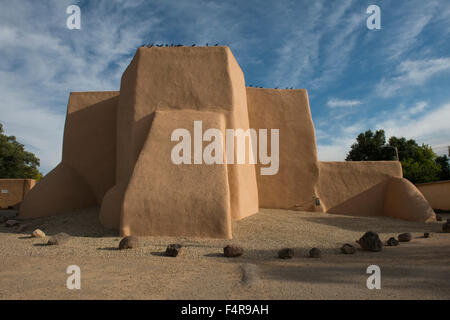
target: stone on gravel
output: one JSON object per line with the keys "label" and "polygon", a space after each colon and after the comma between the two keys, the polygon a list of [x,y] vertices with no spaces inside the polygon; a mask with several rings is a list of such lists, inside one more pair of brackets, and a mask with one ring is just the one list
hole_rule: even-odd
{"label": "stone on gravel", "polygon": [[227,257],[238,257],[242,255],[243,255],[244,251],[242,247],[234,245],[228,245],[223,249],[224,251],[224,256]]}
{"label": "stone on gravel", "polygon": [[46,235],[42,230],[38,229],[34,230],[32,233],[32,237],[37,238],[42,238],[46,237]]}
{"label": "stone on gravel", "polygon": [[138,237],[134,236],[126,236],[121,240],[119,244],[119,248],[120,250],[127,249],[134,249],[139,247],[139,241]]}
{"label": "stone on gravel", "polygon": [[388,239],[387,244],[389,246],[397,246],[399,245],[399,241],[393,237],[392,237]]}
{"label": "stone on gravel", "polygon": [[287,248],[285,248],[278,251],[278,257],[281,259],[290,259],[294,256],[294,252],[293,249]]}
{"label": "stone on gravel", "polygon": [[182,252],[182,245],[180,244],[171,244],[166,248],[165,255],[166,256],[175,257],[181,254]]}
{"label": "stone on gravel", "polygon": [[342,253],[347,254],[352,254],[356,253],[356,248],[352,245],[347,243],[345,244],[340,248]]}
{"label": "stone on gravel", "polygon": [[64,233],[58,233],[50,238],[47,243],[49,245],[62,245],[66,243],[70,240],[70,236],[68,234]]}
{"label": "stone on gravel", "polygon": [[426,238],[430,238],[431,237],[431,233],[427,232],[425,232],[423,237]]}
{"label": "stone on gravel", "polygon": [[309,252],[309,257],[314,258],[319,258],[321,257],[321,253],[320,249],[316,248],[312,248]]}
{"label": "stone on gravel", "polygon": [[412,237],[410,233],[403,233],[398,235],[398,241],[403,242],[407,242],[411,241]]}
{"label": "stone on gravel", "polygon": [[376,232],[368,231],[357,241],[363,250],[369,251],[376,252],[382,251],[383,247],[383,245],[377,233]]}

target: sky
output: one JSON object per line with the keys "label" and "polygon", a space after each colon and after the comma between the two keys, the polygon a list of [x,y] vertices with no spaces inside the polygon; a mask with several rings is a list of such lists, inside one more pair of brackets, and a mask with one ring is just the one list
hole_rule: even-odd
{"label": "sky", "polygon": [[[57,0],[0,0],[0,120],[7,134],[14,136],[41,159],[40,171],[47,173],[61,161],[63,130],[69,93],[73,91],[97,91],[120,90],[120,77],[139,46],[146,43],[219,44],[229,46],[243,71],[247,85],[258,85],[271,88],[280,87],[306,88],[309,94],[312,117],[315,125],[319,159],[323,161],[342,161],[358,134],[367,130],[385,129],[387,137],[402,136],[432,146],[437,154],[446,154],[450,138],[450,1],[396,0],[279,0],[275,1],[137,0],[97,0],[93,1]],[[78,5],[81,10],[81,30],[69,30],[66,25],[68,5]],[[371,4],[381,7],[381,30],[369,30],[365,23],[370,15],[366,11]]]}

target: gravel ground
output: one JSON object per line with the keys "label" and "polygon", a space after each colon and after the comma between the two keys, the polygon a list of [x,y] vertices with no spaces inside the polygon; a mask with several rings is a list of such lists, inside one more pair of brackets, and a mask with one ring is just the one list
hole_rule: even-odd
{"label": "gravel ground", "polygon": [[[142,237],[140,249],[117,250],[120,239],[116,231],[103,228],[98,221],[98,208],[90,208],[73,213],[21,222],[21,226],[9,228],[0,225],[0,299],[450,299],[450,234],[441,233],[443,222],[423,223],[409,222],[383,217],[357,217],[320,213],[262,209],[260,213],[233,223],[233,240],[213,240],[166,237]],[[358,246],[355,242],[368,230],[378,232],[383,241],[404,232],[411,232],[413,240],[396,247],[385,247],[382,252],[366,252],[358,249],[355,255],[343,255],[338,248],[346,242]],[[66,289],[66,267],[77,264],[81,269],[81,290]],[[381,290],[368,290],[366,268],[373,263],[381,268]],[[244,255],[237,258],[223,258],[223,247],[229,243],[244,247]],[[48,237],[59,232],[65,232],[72,236],[68,243],[60,246],[47,246]],[[183,254],[175,258],[162,256],[166,246],[172,243],[181,243],[184,247]],[[295,255],[293,259],[283,260],[277,258],[277,250],[287,247],[293,248]],[[312,246],[322,250],[322,258],[314,259],[306,257]],[[30,233],[37,228],[44,230],[47,238],[30,238]],[[432,232],[431,238],[422,238],[424,232]],[[446,220],[450,214],[439,214]]]}

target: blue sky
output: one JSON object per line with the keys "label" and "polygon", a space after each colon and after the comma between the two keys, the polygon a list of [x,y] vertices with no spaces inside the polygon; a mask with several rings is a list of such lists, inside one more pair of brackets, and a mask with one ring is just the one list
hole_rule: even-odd
{"label": "blue sky", "polygon": [[[69,91],[119,90],[121,73],[130,61],[137,47],[147,42],[196,44],[217,43],[230,46],[244,73],[247,85],[254,84],[270,87],[291,87],[308,89],[312,114],[316,129],[319,159],[324,160],[343,160],[357,134],[368,129],[385,129],[388,135],[405,136],[430,145],[440,154],[445,153],[450,139],[450,1],[397,0],[221,1],[120,0],[70,1],[62,0],[32,1],[0,0],[0,121],[9,135],[14,135],[41,159],[41,170],[46,173],[60,161],[65,114]],[[66,26],[66,7],[75,3],[81,7],[82,30],[68,30]],[[381,6],[381,30],[370,30],[366,28],[367,7],[372,4]]]}

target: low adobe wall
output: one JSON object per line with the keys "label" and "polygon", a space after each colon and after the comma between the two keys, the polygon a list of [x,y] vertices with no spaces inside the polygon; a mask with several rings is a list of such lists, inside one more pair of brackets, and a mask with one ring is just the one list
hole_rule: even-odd
{"label": "low adobe wall", "polygon": [[415,186],[418,188],[434,209],[450,210],[450,180],[445,181],[440,181],[428,183],[418,184]]}
{"label": "low adobe wall", "polygon": [[431,221],[435,219],[434,212],[426,200],[412,183],[402,177],[402,170],[400,162],[394,161],[351,161],[347,162],[320,162],[320,176],[317,190],[323,210],[328,213],[345,214],[359,216],[388,216],[405,220],[416,221]]}
{"label": "low adobe wall", "polygon": [[116,125],[116,111],[119,92],[79,92],[70,94],[67,111],[64,133],[62,161],[34,187],[24,200],[19,211],[19,217],[25,219],[49,216],[101,204],[104,194],[115,183]]}
{"label": "low adobe wall", "polygon": [[0,179],[0,209],[7,209],[10,207],[17,209],[20,204],[23,200],[26,194],[34,187],[35,183],[35,179]]}

